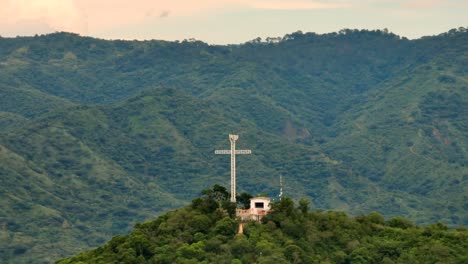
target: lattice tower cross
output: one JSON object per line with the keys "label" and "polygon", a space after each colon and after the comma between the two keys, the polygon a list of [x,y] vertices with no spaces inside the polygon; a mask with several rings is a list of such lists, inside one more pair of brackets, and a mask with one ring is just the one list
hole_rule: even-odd
{"label": "lattice tower cross", "polygon": [[215,154],[230,154],[231,156],[231,196],[230,201],[236,203],[236,155],[243,154],[251,154],[251,150],[236,150],[236,148],[235,144],[239,137],[240,136],[236,135],[229,134],[229,138],[231,145],[231,149],[229,150],[215,150]]}

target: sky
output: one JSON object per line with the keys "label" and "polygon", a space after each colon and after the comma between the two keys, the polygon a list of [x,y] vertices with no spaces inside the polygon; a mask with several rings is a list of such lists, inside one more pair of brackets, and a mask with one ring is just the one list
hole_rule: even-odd
{"label": "sky", "polygon": [[436,35],[453,28],[468,27],[468,0],[167,0],[7,0],[0,0],[0,36],[5,37],[26,36],[64,31],[77,33],[81,35],[107,39],[149,39],[180,40],[193,38],[212,44],[233,44],[242,43],[258,37],[280,37],[296,31],[323,33],[335,32],[345,28],[356,29],[387,29],[396,34],[412,39],[423,36]]}

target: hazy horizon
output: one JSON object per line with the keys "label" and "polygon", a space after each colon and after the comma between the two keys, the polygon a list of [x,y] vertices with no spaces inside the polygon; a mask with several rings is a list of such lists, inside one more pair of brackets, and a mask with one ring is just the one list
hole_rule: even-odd
{"label": "hazy horizon", "polygon": [[137,0],[133,1],[117,0],[103,0],[99,1],[83,0],[0,0],[2,7],[0,11],[0,37],[31,36],[64,31],[102,39],[148,40],[153,39],[173,41],[193,38],[212,44],[234,44],[243,43],[258,37],[280,37],[296,31],[323,33],[336,32],[344,28],[373,30],[386,28],[395,34],[412,39],[439,34],[453,28],[466,27],[468,23],[466,12],[468,8],[468,0],[390,0],[319,0],[315,1],[303,0],[282,1],[278,0],[200,0],[195,2],[183,0],[161,1]]}

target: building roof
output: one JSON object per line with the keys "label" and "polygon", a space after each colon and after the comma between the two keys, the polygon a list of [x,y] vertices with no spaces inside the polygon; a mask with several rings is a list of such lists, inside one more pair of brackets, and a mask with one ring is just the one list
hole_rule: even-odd
{"label": "building roof", "polygon": [[266,200],[271,201],[271,198],[267,197],[254,197],[250,199],[253,200]]}

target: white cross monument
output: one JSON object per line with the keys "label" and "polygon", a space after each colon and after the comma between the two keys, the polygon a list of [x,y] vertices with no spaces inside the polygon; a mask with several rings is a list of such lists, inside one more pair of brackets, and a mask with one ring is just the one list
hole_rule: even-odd
{"label": "white cross monument", "polygon": [[236,150],[235,145],[235,144],[239,137],[240,136],[236,135],[229,134],[229,138],[231,145],[231,149],[229,150],[215,150],[215,154],[230,154],[231,156],[231,196],[230,201],[236,203],[236,162],[235,158],[237,154],[251,154],[251,150]]}

